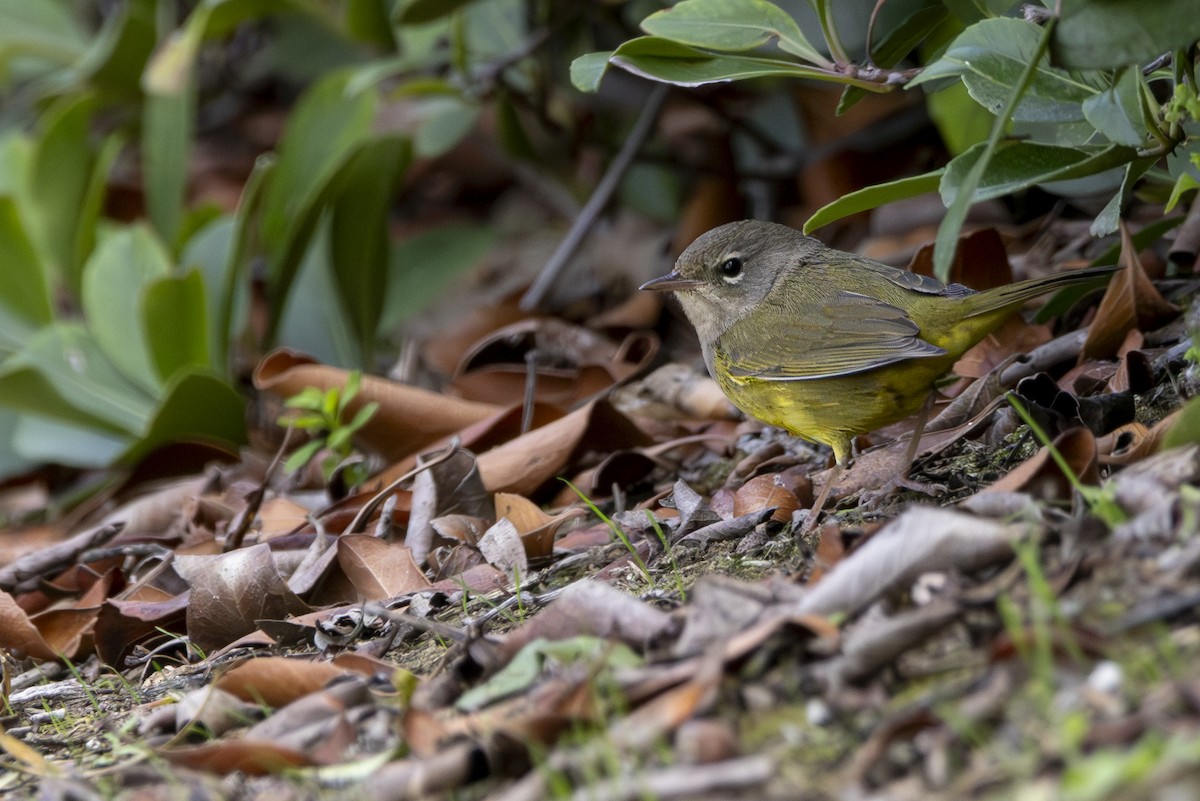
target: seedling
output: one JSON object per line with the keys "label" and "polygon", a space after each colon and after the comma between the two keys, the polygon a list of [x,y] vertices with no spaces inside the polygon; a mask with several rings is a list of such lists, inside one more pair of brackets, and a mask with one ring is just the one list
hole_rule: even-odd
{"label": "seedling", "polygon": [[[353,451],[352,437],[370,420],[380,405],[376,402],[366,403],[348,423],[344,421],[349,404],[359,392],[362,376],[361,371],[351,371],[344,388],[330,388],[324,391],[314,387],[308,387],[285,401],[285,405],[294,411],[277,419],[279,425],[309,432],[312,439],[289,456],[283,467],[291,474],[303,469],[322,449],[328,452],[321,462],[322,474],[328,482],[335,470]],[[348,466],[346,480],[347,486],[357,486],[367,479],[367,468],[361,464]]]}

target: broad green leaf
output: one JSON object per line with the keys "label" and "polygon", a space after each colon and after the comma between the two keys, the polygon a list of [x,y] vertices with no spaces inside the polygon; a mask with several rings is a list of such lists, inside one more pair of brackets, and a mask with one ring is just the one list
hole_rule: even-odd
{"label": "broad green leaf", "polygon": [[887,203],[936,191],[942,178],[942,169],[923,174],[890,182],[871,186],[847,194],[819,209],[805,222],[803,230],[806,234],[823,226],[852,214],[876,208]]}
{"label": "broad green leaf", "polygon": [[[970,203],[998,197],[1039,184],[1088,176],[1121,166],[1136,158],[1136,151],[1131,148],[1113,145],[1102,149],[1087,149],[1067,148],[1027,142],[1007,142],[998,146],[982,173],[977,189]],[[943,202],[948,206],[958,202],[960,192],[985,146],[977,145],[954,159],[947,166],[940,185]]]}
{"label": "broad green leaf", "polygon": [[986,140],[993,122],[993,115],[973,100],[961,82],[956,82],[947,87],[928,94],[926,100],[928,112],[939,132],[948,151],[953,155],[957,155]]}
{"label": "broad green leaf", "polygon": [[153,408],[153,399],[121,374],[82,326],[74,323],[58,323],[42,328],[30,339],[23,350],[0,364],[0,404],[54,418],[116,432],[138,433],[143,430]]}
{"label": "broad green leaf", "polygon": [[414,103],[414,112],[421,118],[412,141],[414,154],[420,158],[433,158],[444,154],[452,149],[476,126],[482,108],[477,104],[455,96],[426,97]]}
{"label": "broad green leaf", "polygon": [[492,228],[461,225],[452,225],[413,236],[396,244],[392,250],[386,301],[380,327],[381,336],[394,331],[406,320],[418,313],[442,295],[458,276],[477,265],[496,241],[497,234]]}
{"label": "broad green leaf", "polygon": [[347,165],[332,204],[330,245],[331,261],[338,299],[355,330],[361,351],[368,360],[372,353],[388,284],[389,251],[388,220],[391,202],[401,178],[412,156],[412,147],[406,137],[390,136],[373,141],[359,150]]}
{"label": "broad green leaf", "polygon": [[611,63],[635,74],[651,79],[687,87],[760,77],[808,78],[863,87],[875,91],[883,91],[887,88],[851,77],[783,60],[743,56],[716,55],[660,37],[641,37],[623,43],[614,53]]}
{"label": "broad green leaf", "polygon": [[0,482],[31,470],[39,464],[40,460],[23,456],[16,449],[16,443],[17,429],[22,416],[13,410],[0,407]]}
{"label": "broad green leaf", "polygon": [[203,275],[194,269],[182,274],[168,275],[149,282],[142,291],[140,320],[146,333],[146,340],[151,360],[160,381],[165,383],[181,370],[188,368],[210,367],[211,363],[209,344],[209,323]]}
{"label": "broad green leaf", "polygon": [[246,442],[245,417],[246,400],[230,385],[203,370],[181,372],[165,386],[163,399],[154,411],[142,437],[120,455],[118,461],[123,464],[133,464],[157,448],[176,442],[202,442],[235,451],[237,447]]}
{"label": "broad green leaf", "polygon": [[[79,221],[96,159],[90,143],[89,123],[96,103],[90,96],[75,95],[55,103],[45,114],[29,167],[24,195],[29,200],[28,221],[31,236],[43,260],[55,274],[67,279],[76,272]],[[73,290],[78,286],[68,281]]]}
{"label": "broad green leaf", "polygon": [[12,198],[0,195],[0,263],[3,267],[3,278],[0,282],[0,349],[15,350],[34,329],[50,322],[53,315],[48,277],[44,266],[26,232]]}
{"label": "broad green leaf", "polygon": [[83,265],[90,256],[94,249],[107,191],[109,175],[117,158],[124,146],[123,138],[118,132],[105,138],[95,162],[89,181],[85,188],[76,230],[76,259],[71,271],[66,277],[68,285],[78,292],[81,286]]}
{"label": "broad green leaf", "polygon": [[[956,157],[951,163],[964,159],[974,150],[973,162],[962,177],[954,182],[958,195],[953,202],[947,204],[947,212],[939,226],[935,240],[933,274],[942,281],[948,280],[961,229],[987,168],[1022,97],[1034,79],[1038,67],[1049,44],[1056,20],[1052,17],[1047,22],[1035,50],[1030,56],[1025,68],[995,118],[987,139],[984,143]],[[941,182],[943,198],[949,172],[948,167]]]}
{"label": "broad green leaf", "polygon": [[1184,172],[1179,175],[1174,184],[1168,200],[1164,208],[1164,213],[1169,213],[1178,205],[1184,194],[1193,190],[1200,189],[1200,181],[1187,172]]}
{"label": "broad green leaf", "polygon": [[601,80],[607,68],[614,51],[602,51],[585,54],[574,59],[570,66],[570,78],[573,85],[582,92],[595,92],[598,88]]}
{"label": "broad green leaf", "polygon": [[241,331],[247,314],[249,291],[244,282],[230,281],[229,270],[234,269],[232,255],[239,221],[233,216],[222,216],[201,229],[184,245],[179,264],[184,268],[198,268],[202,275],[210,321],[208,327],[208,352],[212,355],[214,366],[223,369],[224,360],[220,356],[236,337],[221,327],[221,312],[228,303],[230,310],[230,331]]}
{"label": "broad green leaf", "polygon": [[279,345],[300,350],[321,362],[349,368],[363,368],[364,364],[355,327],[337,300],[338,290],[334,282],[330,253],[330,213],[318,216],[310,246],[304,252],[280,316],[277,341]]}
{"label": "broad green leaf", "polygon": [[294,108],[280,146],[278,159],[267,186],[262,213],[262,237],[270,260],[271,326],[267,339],[271,340],[280,318],[279,312],[285,302],[300,263],[309,245],[332,182],[370,135],[378,98],[372,89],[349,94],[345,89],[352,73],[344,71],[329,76],[310,88]]}
{"label": "broad green leaf", "polygon": [[141,295],[148,284],[171,273],[171,263],[163,246],[144,225],[135,225],[116,231],[97,247],[84,269],[81,301],[88,325],[99,345],[118,368],[135,383],[152,395],[157,395],[162,381],[154,364],[141,311]]}
{"label": "broad green leaf", "polygon": [[1141,71],[1134,69],[1123,69],[1111,86],[1083,102],[1082,109],[1087,121],[1112,143],[1135,147],[1140,147],[1144,145],[1149,135],[1142,122],[1141,105]]}
{"label": "broad green leaf", "polygon": [[344,11],[344,28],[349,37],[387,52],[394,51],[396,47],[390,17],[392,4],[383,0],[347,0]]}
{"label": "broad green leaf", "polygon": [[684,0],[671,7],[652,14],[641,23],[641,27],[649,34],[694,46],[724,52],[737,52],[756,49],[775,37],[781,50],[816,65],[829,68],[833,63],[807,41],[793,17],[774,4],[763,0]]}
{"label": "broad green leaf", "polygon": [[1200,398],[1192,398],[1183,407],[1177,419],[1166,432],[1162,445],[1163,449],[1167,449],[1193,443],[1200,442]]}
{"label": "broad green leaf", "polygon": [[1069,0],[1062,4],[1062,13],[1051,43],[1051,54],[1057,64],[1074,69],[1106,69],[1129,65],[1141,65],[1166,52],[1186,47],[1200,39],[1200,17],[1195,0],[1156,0],[1152,3],[1134,2],[1130,0]]}
{"label": "broad green leaf", "polygon": [[[1033,60],[1042,30],[1032,23],[1010,18],[995,18],[975,23],[958,36],[939,60],[928,66],[909,86],[947,77],[961,77],[972,97],[994,114],[999,113]],[[1082,102],[1096,94],[1097,89],[1067,72],[1050,66],[1047,57],[1039,58],[1030,82],[1011,116],[1013,120],[1064,123],[1083,119]]]}
{"label": "broad green leaf", "polygon": [[74,423],[33,413],[22,413],[17,417],[11,444],[16,455],[35,463],[50,463],[86,469],[95,469],[109,466],[132,443],[131,435],[114,433],[92,426]]}

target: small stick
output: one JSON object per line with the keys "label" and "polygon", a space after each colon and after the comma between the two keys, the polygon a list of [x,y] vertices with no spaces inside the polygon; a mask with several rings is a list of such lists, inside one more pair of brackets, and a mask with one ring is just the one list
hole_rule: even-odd
{"label": "small stick", "polygon": [[106,543],[118,534],[125,526],[124,520],[86,530],[50,547],[26,554],[0,569],[0,590],[11,592],[18,589],[29,580],[49,575],[57,570],[65,569],[75,563],[81,553]]}

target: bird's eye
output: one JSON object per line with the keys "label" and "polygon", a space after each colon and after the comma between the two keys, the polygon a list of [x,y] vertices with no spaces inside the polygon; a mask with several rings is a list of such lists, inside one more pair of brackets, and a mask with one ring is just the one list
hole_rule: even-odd
{"label": "bird's eye", "polygon": [[734,278],[740,275],[743,270],[743,261],[739,258],[735,256],[728,258],[719,265],[719,270],[722,275],[727,278]]}

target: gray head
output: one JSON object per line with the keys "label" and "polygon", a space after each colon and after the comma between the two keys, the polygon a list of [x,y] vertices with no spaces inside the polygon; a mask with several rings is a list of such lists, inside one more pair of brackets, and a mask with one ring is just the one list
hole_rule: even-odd
{"label": "gray head", "polygon": [[747,220],[719,226],[702,235],[686,248],[677,261],[673,272],[644,284],[641,289],[676,292],[682,306],[704,344],[712,343],[731,325],[755,309],[765,300],[779,277],[786,273],[788,267],[808,260],[825,248],[820,242],[786,226],[757,220]]}

